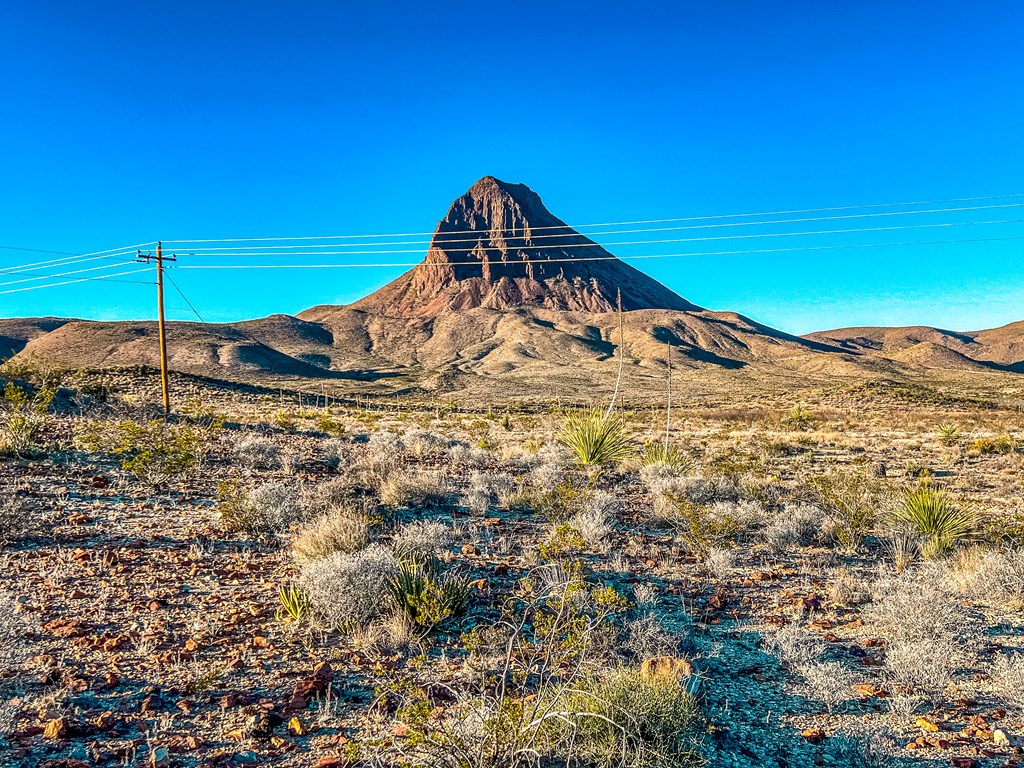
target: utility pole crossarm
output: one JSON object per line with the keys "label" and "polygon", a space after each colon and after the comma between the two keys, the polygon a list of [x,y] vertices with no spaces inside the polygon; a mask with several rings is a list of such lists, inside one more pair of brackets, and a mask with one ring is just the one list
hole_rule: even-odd
{"label": "utility pole crossarm", "polygon": [[165,415],[170,415],[169,377],[168,372],[164,304],[163,261],[176,262],[176,255],[164,256],[162,252],[162,242],[157,242],[155,255],[137,251],[137,261],[149,264],[155,261],[157,274],[158,331],[160,352],[161,379],[164,411]]}

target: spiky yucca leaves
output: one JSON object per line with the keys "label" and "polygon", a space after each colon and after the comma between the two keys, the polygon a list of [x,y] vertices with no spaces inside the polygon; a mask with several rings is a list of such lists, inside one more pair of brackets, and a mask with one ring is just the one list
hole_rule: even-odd
{"label": "spiky yucca leaves", "polygon": [[975,514],[970,508],[961,506],[944,491],[929,485],[922,485],[905,493],[903,500],[894,513],[897,522],[922,537],[921,554],[928,559],[939,557],[949,552],[959,543],[971,535],[975,527]]}
{"label": "spiky yucca leaves", "polygon": [[780,421],[784,426],[793,431],[807,431],[813,429],[814,425],[814,416],[810,411],[800,406],[796,406],[791,409],[790,413]]}
{"label": "spiky yucca leaves", "polygon": [[558,441],[571,450],[577,462],[582,466],[602,466],[624,460],[633,453],[630,434],[623,420],[618,415],[608,415],[596,410],[582,412],[573,412],[568,415],[559,434]]}
{"label": "spiky yucca leaves", "polygon": [[287,616],[291,620],[296,622],[300,621],[308,606],[308,600],[303,592],[293,584],[286,586],[281,586],[279,590],[279,600],[282,608],[278,610],[279,617]]}
{"label": "spiky yucca leaves", "polygon": [[960,433],[958,427],[954,424],[949,423],[939,424],[937,430],[938,436],[943,444],[948,445],[953,445],[957,443],[960,437]]}
{"label": "spiky yucca leaves", "polygon": [[398,606],[419,627],[428,631],[442,621],[463,612],[471,596],[471,588],[467,579],[451,573],[436,576],[436,567],[411,561],[399,563],[398,571],[388,584],[390,593]]}

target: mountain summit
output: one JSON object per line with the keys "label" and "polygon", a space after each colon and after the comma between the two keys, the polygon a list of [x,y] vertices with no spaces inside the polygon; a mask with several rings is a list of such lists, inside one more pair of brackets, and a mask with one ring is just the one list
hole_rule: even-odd
{"label": "mountain summit", "polygon": [[626,264],[549,212],[538,195],[524,184],[511,184],[486,175],[454,202],[436,228],[425,261],[392,282],[351,306],[356,309],[397,317],[435,316],[447,311],[477,308],[502,309],[529,307],[574,311],[605,312],[616,309],[617,293],[621,289],[623,310],[658,309],[693,311],[701,310],[652,278]]}

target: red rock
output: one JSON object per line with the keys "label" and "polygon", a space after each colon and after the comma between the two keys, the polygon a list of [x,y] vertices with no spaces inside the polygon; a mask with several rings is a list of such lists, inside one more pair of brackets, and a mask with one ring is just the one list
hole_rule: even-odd
{"label": "red rock", "polygon": [[801,732],[801,736],[808,742],[815,745],[820,743],[826,739],[827,737],[824,731],[820,729],[806,729]]}
{"label": "red rock", "polygon": [[43,733],[44,738],[51,740],[55,740],[63,737],[67,735],[69,727],[67,718],[54,718],[47,722],[44,728]]}

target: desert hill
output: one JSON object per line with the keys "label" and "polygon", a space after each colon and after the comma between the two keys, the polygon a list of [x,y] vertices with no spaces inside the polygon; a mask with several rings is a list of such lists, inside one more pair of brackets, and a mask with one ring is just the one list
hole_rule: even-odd
{"label": "desert hill", "polygon": [[926,326],[888,327],[854,327],[811,333],[803,338],[842,348],[848,352],[873,354],[898,360],[914,360],[927,367],[964,367],[1004,369],[1024,373],[1024,320],[996,328],[977,331],[959,332]]}

